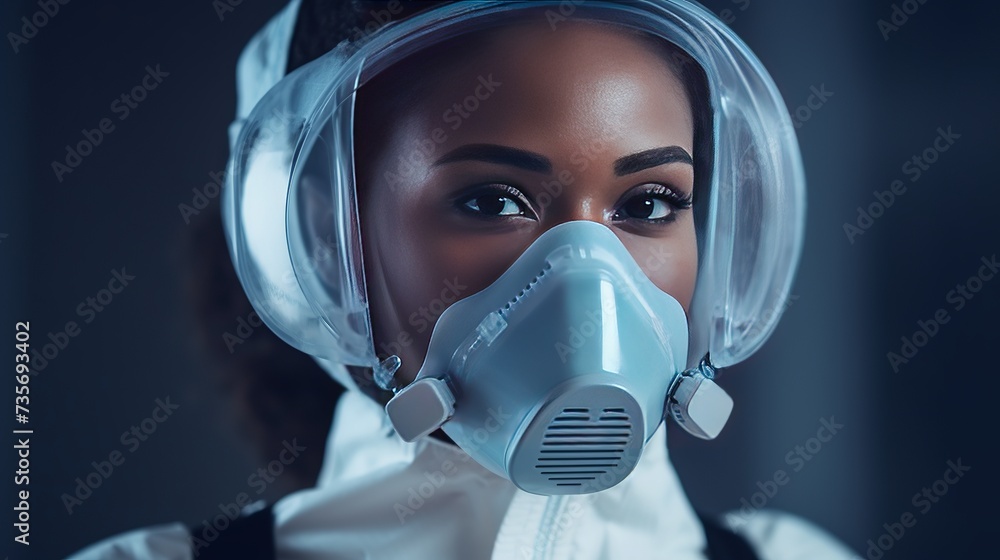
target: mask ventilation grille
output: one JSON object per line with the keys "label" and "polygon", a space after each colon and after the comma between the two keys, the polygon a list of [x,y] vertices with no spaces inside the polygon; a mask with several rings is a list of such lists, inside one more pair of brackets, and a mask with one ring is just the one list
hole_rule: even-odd
{"label": "mask ventilation grille", "polygon": [[545,267],[541,270],[512,298],[497,312],[506,319],[511,311],[516,308],[519,303],[537,286],[540,281],[552,267],[551,263],[546,261]]}
{"label": "mask ventilation grille", "polygon": [[608,408],[566,407],[553,419],[544,432],[535,467],[550,483],[558,487],[579,487],[587,484],[592,486],[594,480],[618,466],[633,437],[633,426],[630,416],[624,408]]}

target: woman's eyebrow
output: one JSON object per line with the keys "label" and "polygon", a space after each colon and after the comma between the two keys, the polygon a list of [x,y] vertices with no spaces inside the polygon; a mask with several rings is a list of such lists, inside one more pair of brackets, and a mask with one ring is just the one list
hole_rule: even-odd
{"label": "woman's eyebrow", "polygon": [[661,165],[678,162],[693,165],[693,160],[689,153],[679,146],[669,146],[667,147],[654,148],[619,158],[614,164],[614,172],[618,177]]}
{"label": "woman's eyebrow", "polygon": [[511,147],[493,144],[468,144],[459,147],[442,156],[433,165],[437,165],[459,161],[478,161],[508,165],[535,172],[546,173],[552,173],[552,164],[549,159],[539,154]]}

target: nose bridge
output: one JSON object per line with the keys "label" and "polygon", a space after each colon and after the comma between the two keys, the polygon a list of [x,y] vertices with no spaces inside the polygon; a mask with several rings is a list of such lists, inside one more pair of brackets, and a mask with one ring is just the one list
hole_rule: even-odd
{"label": "nose bridge", "polygon": [[593,165],[583,169],[564,169],[541,183],[541,188],[536,195],[536,201],[540,208],[542,226],[537,232],[536,239],[547,231],[564,223],[576,221],[587,221],[599,224],[610,229],[622,243],[643,271],[648,273],[664,267],[664,257],[658,247],[645,247],[641,244],[637,244],[623,231],[612,223],[616,200],[607,194],[607,182],[614,179],[598,171]]}
{"label": "nose bridge", "polygon": [[568,222],[579,221],[589,221],[606,227],[612,231],[648,278],[666,268],[670,259],[670,253],[665,243],[640,243],[612,224],[611,219],[614,212],[613,203],[601,199],[595,191],[594,183],[590,183],[589,189],[582,179],[578,178],[569,185],[563,184],[561,193],[550,182],[545,189],[545,196],[539,196],[539,204],[542,208],[543,216],[543,227],[535,238],[555,227]]}
{"label": "nose bridge", "polygon": [[573,173],[564,170],[555,175],[551,180],[543,181],[541,190],[536,199],[541,211],[542,227],[538,231],[535,239],[556,226],[575,221],[588,221],[607,227],[630,249],[618,228],[613,227],[610,221],[614,209],[608,206],[613,203],[604,200],[601,196],[603,178],[588,177],[587,173]]}
{"label": "nose bridge", "polygon": [[575,174],[565,170],[559,173],[554,179],[542,183],[543,190],[538,196],[538,202],[541,207],[544,219],[549,227],[553,227],[562,223],[581,220],[586,221],[591,221],[605,225],[610,209],[603,208],[601,199],[597,196],[600,190],[593,182],[584,175],[579,173]]}
{"label": "nose bridge", "polygon": [[606,226],[603,209],[596,207],[592,200],[584,199],[585,200],[574,201],[565,208],[553,213],[550,225],[553,227],[562,223],[573,221],[589,221],[601,224]]}

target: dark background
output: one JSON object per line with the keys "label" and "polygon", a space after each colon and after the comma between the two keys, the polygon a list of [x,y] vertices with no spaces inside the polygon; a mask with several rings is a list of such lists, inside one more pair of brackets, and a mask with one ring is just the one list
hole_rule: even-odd
{"label": "dark background", "polygon": [[[820,85],[834,94],[798,128],[809,185],[808,233],[793,300],[773,338],[757,356],[726,374],[722,382],[737,399],[737,410],[720,440],[706,444],[671,430],[671,456],[696,507],[714,513],[740,508],[778,468],[790,472],[790,482],[765,504],[812,519],[861,554],[908,510],[918,519],[883,557],[924,559],[989,557],[997,522],[995,402],[1000,280],[989,281],[963,309],[955,311],[946,294],[978,272],[980,259],[1000,252],[997,212],[997,9],[990,4],[928,0],[885,40],[876,23],[892,14],[893,2],[800,2],[792,0],[705,1],[714,12],[730,9],[731,26],[763,60],[793,113]],[[13,323],[30,320],[33,344],[39,347],[77,315],[75,307],[109,283],[112,269],[125,268],[137,278],[31,381],[31,549],[3,538],[13,557],[60,557],[106,536],[142,526],[173,521],[197,524],[247,488],[246,477],[268,461],[237,435],[209,364],[195,351],[193,318],[182,288],[184,222],[178,208],[226,165],[228,126],[235,111],[234,64],[243,45],[284,2],[246,0],[220,20],[210,1],[146,5],[70,2],[15,54],[8,44],[0,48],[3,88],[2,202],[0,206],[0,315],[4,363],[13,364]],[[150,415],[157,398],[169,397],[181,407],[69,516],[59,497],[118,448],[121,433]],[[106,116],[116,127],[72,173],[57,181],[50,164]],[[952,318],[896,373],[886,357],[941,307]],[[822,419],[832,416],[845,427],[799,472],[792,472],[784,456],[816,433]],[[898,178],[908,189],[852,244],[843,228]],[[170,73],[123,122],[108,108],[115,98],[139,84],[149,64]],[[950,128],[961,137],[914,183],[901,170],[903,163],[931,146],[939,127]],[[949,459],[972,469],[923,515],[910,498],[943,476]],[[39,5],[21,1],[3,3],[0,30],[16,32]],[[2,484],[3,507],[12,523],[13,485]],[[10,482],[16,459],[9,446],[2,465]],[[0,391],[4,403],[13,403],[10,377]],[[273,499],[285,490],[277,483],[264,495]],[[205,211],[218,212],[217,198]]]}

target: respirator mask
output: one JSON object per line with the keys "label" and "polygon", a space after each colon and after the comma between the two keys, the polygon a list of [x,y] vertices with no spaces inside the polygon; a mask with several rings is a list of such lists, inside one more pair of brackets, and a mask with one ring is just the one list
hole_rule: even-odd
{"label": "respirator mask", "polygon": [[[394,393],[385,409],[399,437],[411,442],[440,428],[477,462],[526,491],[545,495],[596,492],[620,483],[634,469],[645,445],[667,415],[690,433],[709,440],[720,433],[734,403],[713,380],[716,369],[740,362],[759,348],[774,329],[788,293],[801,248],[804,212],[804,183],[798,149],[789,115],[769,76],[745,45],[709,11],[685,1],[650,0],[625,3],[591,2],[574,7],[565,2],[461,2],[432,9],[384,27],[359,42],[346,43],[285,77],[260,100],[244,125],[231,156],[223,209],[231,253],[242,285],[262,320],[287,343],[313,356],[345,387],[360,388],[344,365],[371,368],[375,385]],[[652,283],[611,229],[595,222],[569,221],[546,230],[489,286],[448,306],[436,320],[425,359],[412,383],[397,382],[398,356],[376,357],[364,276],[355,177],[354,112],[357,89],[397,61],[452,37],[513,21],[527,13],[625,26],[676,45],[701,66],[707,76],[713,117],[711,186],[699,204],[708,205],[698,231],[700,254],[696,288],[688,316],[679,302]],[[315,217],[316,188],[333,209],[320,224]]]}
{"label": "respirator mask", "polygon": [[448,307],[436,324],[425,361],[414,382],[402,389],[386,406],[390,418],[403,440],[414,440],[440,427],[478,462],[527,491],[542,494],[581,493],[605,489],[621,481],[634,467],[644,445],[663,419],[665,406],[689,431],[705,438],[716,437],[733,407],[731,399],[701,371],[683,372],[688,348],[687,320],[680,304],[648,279],[609,227],[589,221],[575,221],[557,225],[538,238],[498,280],[485,289]]}

